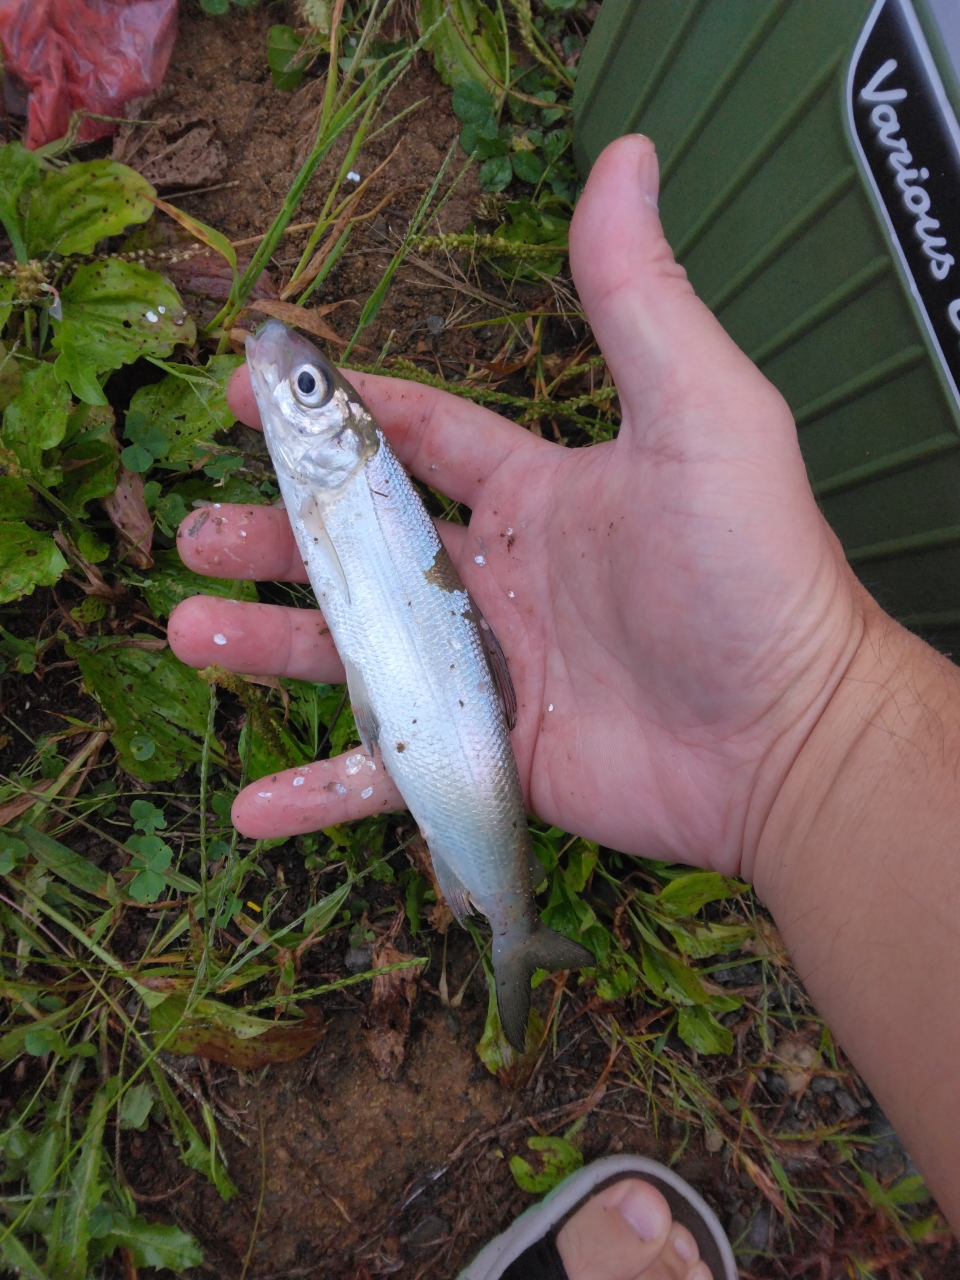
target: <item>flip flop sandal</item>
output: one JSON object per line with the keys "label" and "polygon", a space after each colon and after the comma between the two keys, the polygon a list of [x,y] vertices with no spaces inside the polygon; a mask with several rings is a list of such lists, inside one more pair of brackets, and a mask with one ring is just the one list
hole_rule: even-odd
{"label": "flip flop sandal", "polygon": [[707,1265],[714,1280],[737,1280],[738,1272],[731,1246],[714,1212],[694,1190],[673,1171],[651,1160],[631,1154],[600,1159],[570,1175],[541,1201],[519,1216],[507,1230],[490,1242],[460,1275],[457,1280],[569,1280],[555,1244],[556,1232],[585,1201],[608,1185],[626,1178],[638,1177],[656,1187],[666,1199],[674,1220],[687,1228],[698,1244],[701,1260]]}

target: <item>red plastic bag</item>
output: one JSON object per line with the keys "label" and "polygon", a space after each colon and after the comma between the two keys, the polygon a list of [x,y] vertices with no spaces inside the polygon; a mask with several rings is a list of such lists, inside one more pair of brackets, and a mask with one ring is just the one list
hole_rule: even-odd
{"label": "red plastic bag", "polygon": [[[0,0],[0,39],[7,72],[18,78],[29,92],[26,146],[33,149],[66,135],[72,112],[80,108],[103,115],[120,116],[125,103],[159,86],[166,71],[175,38],[177,0]],[[103,121],[85,120],[78,139],[87,142],[112,133],[116,126]]]}

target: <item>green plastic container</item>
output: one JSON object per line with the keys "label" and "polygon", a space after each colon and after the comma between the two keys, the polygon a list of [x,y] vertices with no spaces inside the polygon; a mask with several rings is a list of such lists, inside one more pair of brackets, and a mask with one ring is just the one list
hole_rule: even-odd
{"label": "green plastic container", "polygon": [[661,165],[661,212],[666,234],[699,294],[791,404],[814,491],[857,572],[886,608],[911,627],[960,639],[960,127],[960,0],[605,0],[582,58],[574,102],[576,159],[584,176],[605,144],[626,132],[643,132],[656,141]]}

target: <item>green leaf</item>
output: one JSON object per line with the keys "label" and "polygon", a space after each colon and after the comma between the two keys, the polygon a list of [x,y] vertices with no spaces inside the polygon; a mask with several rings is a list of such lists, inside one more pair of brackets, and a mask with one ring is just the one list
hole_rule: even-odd
{"label": "green leaf", "polygon": [[452,97],[452,105],[454,113],[464,124],[482,125],[493,119],[495,129],[495,99],[485,86],[474,79],[463,79],[456,84]]}
{"label": "green leaf", "polygon": [[47,1260],[47,1268],[60,1280],[87,1280],[91,1216],[106,1189],[99,1179],[102,1156],[103,1136],[108,1107],[105,1090],[100,1090],[96,1095],[87,1120],[78,1157],[69,1179],[70,1188],[58,1241]]}
{"label": "green leaf", "polygon": [[511,1157],[510,1169],[516,1183],[522,1190],[539,1195],[546,1194],[583,1165],[583,1156],[580,1150],[563,1137],[538,1135],[527,1139],[527,1146],[531,1151],[540,1153],[539,1169],[535,1170],[528,1161],[519,1156]]}
{"label": "green leaf", "polygon": [[200,1266],[204,1260],[203,1250],[191,1236],[176,1226],[150,1222],[137,1215],[118,1222],[115,1217],[108,1232],[100,1238],[99,1247],[102,1256],[108,1256],[118,1247],[128,1251],[134,1267],[143,1268],[167,1269],[179,1274],[191,1268]]}
{"label": "green leaf", "polygon": [[22,371],[21,391],[8,405],[3,414],[2,438],[5,445],[13,451],[22,469],[45,486],[58,484],[62,476],[61,467],[44,463],[44,453],[54,448],[63,440],[72,403],[69,391],[59,380],[53,366],[46,363],[38,363]]}
{"label": "green leaf", "polygon": [[224,1201],[237,1195],[237,1190],[218,1155],[215,1142],[205,1143],[174,1094],[164,1075],[155,1062],[150,1061],[149,1070],[171,1129],[180,1150],[181,1158],[186,1165],[201,1172],[215,1185]]}
{"label": "green leaf", "polygon": [[255,583],[248,581],[212,578],[197,574],[185,566],[175,550],[154,553],[155,566],[140,581],[131,578],[144,594],[154,616],[160,618],[168,616],[177,604],[185,599],[199,594],[253,602],[259,600]]}
{"label": "green leaf", "polygon": [[17,261],[24,264],[28,261],[21,206],[24,193],[40,184],[44,176],[43,164],[39,156],[23,147],[18,141],[0,147],[0,218],[10,238]]}
{"label": "green leaf", "polygon": [[129,1088],[123,1097],[120,1108],[121,1127],[128,1129],[132,1128],[142,1131],[146,1129],[153,1104],[155,1095],[153,1090],[149,1083],[145,1081]]}
{"label": "green leaf", "polygon": [[106,897],[106,873],[82,856],[71,850],[48,835],[25,824],[20,828],[19,833],[38,863],[49,871],[77,889],[101,897]]}
{"label": "green leaf", "polygon": [[462,81],[477,82],[494,94],[507,78],[503,64],[504,42],[494,12],[479,0],[421,0],[419,11],[420,32],[433,31],[426,44],[433,50],[436,69],[446,85],[455,86]]}
{"label": "green leaf", "polygon": [[267,36],[267,59],[274,85],[282,91],[292,91],[301,83],[306,68],[306,60],[297,60],[305,42],[293,28],[282,24],[270,26]]}
{"label": "green leaf", "polygon": [[544,172],[544,163],[535,151],[522,150],[512,152],[510,158],[514,174],[522,181],[532,184],[538,183]]}
{"label": "green leaf", "polygon": [[[37,532],[28,526],[13,519],[0,519],[0,603],[4,603],[32,593],[36,586],[53,586],[67,568],[66,561],[50,535]],[[0,503],[4,492],[9,487],[13,477],[0,477]]]}
{"label": "green leaf", "polygon": [[[98,699],[113,726],[112,737],[122,768],[147,781],[171,780],[200,758],[209,704],[209,687],[169,650],[158,652],[111,644],[96,647],[87,642],[66,643],[67,655],[77,659],[87,689]],[[223,751],[214,740],[212,757],[222,763]]]}
{"label": "green leaf", "polygon": [[716,871],[698,871],[675,878],[663,888],[657,899],[658,906],[667,910],[674,916],[692,915],[708,902],[729,898],[743,892],[747,887],[741,882],[723,877]]}
{"label": "green leaf", "polygon": [[[82,518],[86,516],[86,506],[90,501],[107,496],[116,488],[119,460],[119,455],[111,435],[110,439],[100,438],[90,439],[80,438],[66,448],[61,455],[64,477],[58,492],[60,498],[74,513]],[[89,531],[84,531],[89,537],[96,537]],[[98,554],[96,546],[93,551]]]}
{"label": "green leaf", "polygon": [[157,901],[166,886],[163,877],[151,870],[140,870],[129,884],[128,892],[134,901],[144,904]]}
{"label": "green leaf", "polygon": [[130,471],[141,474],[149,470],[155,460],[154,455],[146,448],[138,443],[127,447],[121,451],[120,460],[125,467]]}
{"label": "green leaf", "polygon": [[0,1241],[0,1255],[15,1275],[25,1277],[29,1280],[50,1280],[48,1272],[41,1267],[33,1256],[15,1235],[6,1233]]}
{"label": "green leaf", "polygon": [[53,251],[63,255],[92,253],[101,239],[120,234],[130,224],[147,222],[154,210],[150,197],[156,194],[154,188],[136,171],[114,161],[102,159],[72,164],[49,175],[31,196],[26,222],[27,254],[32,258],[42,257]]}
{"label": "green leaf", "polygon": [[130,814],[136,829],[151,836],[158,829],[164,829],[168,826],[163,812],[150,802],[142,799],[136,799],[130,805]]}
{"label": "green leaf", "polygon": [[79,536],[77,545],[81,555],[91,563],[100,563],[110,555],[110,548],[108,544],[104,543],[90,530],[84,530]]}
{"label": "green leaf", "polygon": [[[151,1011],[150,1029],[156,1039],[163,1039],[166,1051],[177,1054],[195,1054],[241,1069],[252,1069],[268,1063],[293,1060],[311,1051],[322,1035],[322,1028],[317,1021],[302,1020],[281,1022],[256,1017],[216,1000],[200,1000],[186,1013],[186,996],[173,994]],[[163,1035],[174,1027],[174,1035],[168,1040]]]}
{"label": "green leaf", "polygon": [[[4,409],[19,393],[21,386],[22,363],[16,356],[13,349],[9,350],[0,342],[0,409]],[[4,327],[11,308],[2,304],[3,299],[15,296],[16,290],[14,282],[3,278],[0,282],[0,330]]]}
{"label": "green leaf", "polygon": [[510,182],[513,176],[511,161],[509,156],[495,156],[485,161],[480,170],[480,179],[481,185],[485,191],[496,192],[503,190]]}
{"label": "green leaf", "polygon": [[167,356],[177,343],[193,344],[196,336],[194,323],[187,315],[173,286],[163,277],[135,263],[111,260],[81,266],[61,294],[63,322],[53,321],[55,336],[51,346],[60,352],[55,367],[60,378],[69,384],[77,398],[89,404],[106,404],[97,376],[134,361],[140,356]]}
{"label": "green leaf", "polygon": [[681,1039],[701,1054],[730,1054],[733,1050],[733,1036],[729,1029],[722,1025],[709,1010],[700,1006],[680,1007],[678,1014],[678,1033]]}
{"label": "green leaf", "polygon": [[162,455],[167,462],[194,462],[198,458],[198,444],[212,447],[213,434],[233,425],[235,419],[226,402],[225,391],[230,375],[243,361],[239,356],[214,356],[202,370],[182,368],[182,373],[169,372],[161,382],[140,388],[132,397],[130,410],[142,415],[146,428],[154,427],[162,429],[169,439],[168,449]]}

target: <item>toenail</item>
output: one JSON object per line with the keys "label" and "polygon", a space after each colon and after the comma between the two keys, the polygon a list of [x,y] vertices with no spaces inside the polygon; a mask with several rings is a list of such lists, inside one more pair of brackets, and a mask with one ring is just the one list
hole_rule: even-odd
{"label": "toenail", "polygon": [[683,1232],[678,1231],[673,1240],[673,1247],[680,1258],[684,1261],[691,1264],[698,1259],[698,1251],[696,1246],[692,1239]]}
{"label": "toenail", "polygon": [[646,1242],[651,1241],[664,1234],[669,1225],[669,1214],[665,1204],[656,1192],[651,1193],[652,1189],[639,1186],[630,1190],[618,1206],[620,1214],[633,1229],[641,1240]]}

